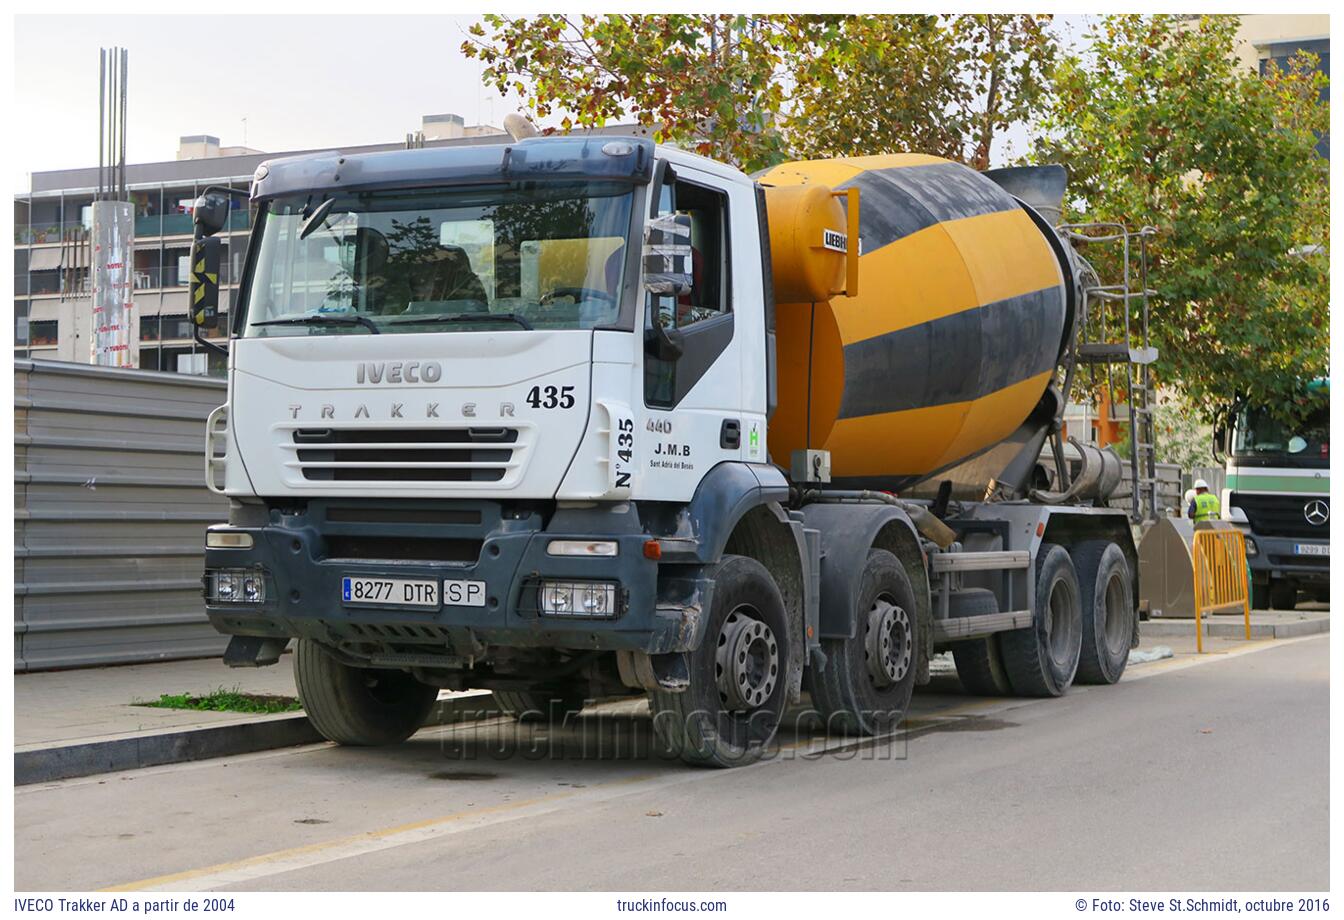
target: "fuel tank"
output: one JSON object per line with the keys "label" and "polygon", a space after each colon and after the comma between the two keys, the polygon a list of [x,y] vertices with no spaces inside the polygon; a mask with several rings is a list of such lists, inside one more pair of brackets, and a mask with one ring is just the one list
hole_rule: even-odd
{"label": "fuel tank", "polygon": [[[1013,434],[1041,399],[1062,355],[1070,312],[1068,256],[1049,225],[989,178],[963,165],[929,155],[895,154],[784,163],[758,176],[766,195],[777,303],[778,406],[770,421],[769,441],[774,461],[787,465],[791,451],[806,448],[830,451],[834,483],[898,490],[974,456]],[[859,242],[835,235],[845,227],[846,189],[859,189]],[[859,245],[858,284],[846,293],[845,248]],[[818,187],[810,196],[798,187]]]}

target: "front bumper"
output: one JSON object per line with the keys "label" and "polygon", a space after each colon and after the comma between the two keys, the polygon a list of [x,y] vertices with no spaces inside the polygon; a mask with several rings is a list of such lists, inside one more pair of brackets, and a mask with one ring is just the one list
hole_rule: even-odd
{"label": "front bumper", "polygon": [[[466,658],[489,646],[641,651],[652,654],[689,650],[697,645],[712,586],[698,566],[661,566],[643,555],[649,535],[635,525],[637,512],[628,504],[556,516],[545,530],[540,512],[511,510],[499,502],[456,502],[424,506],[408,502],[352,506],[314,501],[293,509],[270,509],[262,520],[211,529],[251,534],[251,548],[206,548],[206,573],[223,568],[261,568],[266,582],[266,600],[260,604],[206,602],[208,617],[217,630],[229,635],[312,638],[334,646],[431,647]],[[341,583],[344,576],[484,581],[485,606],[351,606],[342,601]],[[544,579],[617,582],[618,612],[609,618],[545,615],[539,612],[538,585]],[[616,557],[548,556],[547,545],[554,539],[611,540],[619,544]],[[415,558],[414,547],[441,548],[450,544],[459,550],[456,563]],[[391,547],[400,558],[374,558],[379,549]],[[351,549],[373,548],[355,558]]]}
{"label": "front bumper", "polygon": [[1256,554],[1247,556],[1254,580],[1262,583],[1269,580],[1290,580],[1302,585],[1328,585],[1330,556],[1326,555],[1312,555],[1297,553],[1297,546],[1328,546],[1330,541],[1301,538],[1279,537],[1247,533],[1246,540],[1255,542]]}

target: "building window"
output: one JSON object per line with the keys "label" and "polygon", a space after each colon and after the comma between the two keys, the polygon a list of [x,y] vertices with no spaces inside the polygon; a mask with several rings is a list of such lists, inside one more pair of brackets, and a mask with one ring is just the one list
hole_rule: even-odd
{"label": "building window", "polygon": [[185,315],[165,315],[161,317],[162,324],[161,330],[163,340],[182,339],[190,339],[192,335],[192,327],[189,317]]}
{"label": "building window", "polygon": [[32,321],[28,323],[29,341],[29,346],[53,346],[58,344],[58,323],[55,319],[46,321]]}

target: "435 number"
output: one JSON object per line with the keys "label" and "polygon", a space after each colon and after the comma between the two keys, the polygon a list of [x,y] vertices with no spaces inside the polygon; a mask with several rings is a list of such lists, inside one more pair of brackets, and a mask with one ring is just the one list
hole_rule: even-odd
{"label": "435 number", "polygon": [[567,385],[558,387],[554,386],[534,386],[527,395],[526,402],[533,408],[555,409],[556,408],[567,409],[575,406],[575,398],[573,394],[574,386]]}

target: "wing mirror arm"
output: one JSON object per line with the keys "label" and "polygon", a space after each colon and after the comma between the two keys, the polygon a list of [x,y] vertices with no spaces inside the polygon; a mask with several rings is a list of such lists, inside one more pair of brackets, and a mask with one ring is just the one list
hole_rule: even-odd
{"label": "wing mirror arm", "polygon": [[684,353],[684,334],[677,328],[667,328],[654,322],[653,327],[646,332],[645,340],[646,350],[660,360],[672,362],[679,359]]}

